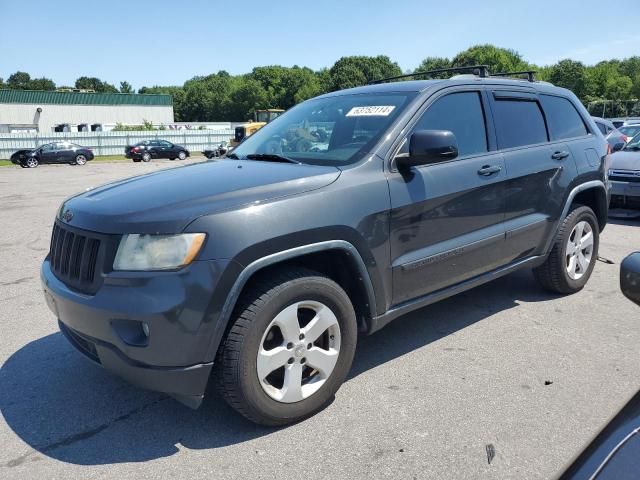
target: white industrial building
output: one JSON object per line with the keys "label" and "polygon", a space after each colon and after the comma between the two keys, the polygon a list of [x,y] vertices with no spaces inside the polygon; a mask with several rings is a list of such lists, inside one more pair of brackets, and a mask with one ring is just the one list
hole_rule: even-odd
{"label": "white industrial building", "polygon": [[174,115],[171,95],[161,94],[134,94],[50,91],[10,90],[0,90],[0,133],[27,132],[47,133],[57,131],[93,131],[110,130],[117,123],[128,125],[139,125],[146,121],[151,122],[155,125],[168,125],[174,123]]}

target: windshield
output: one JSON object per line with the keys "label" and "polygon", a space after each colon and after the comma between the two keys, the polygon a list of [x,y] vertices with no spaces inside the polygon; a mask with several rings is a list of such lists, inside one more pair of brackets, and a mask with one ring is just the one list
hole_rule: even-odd
{"label": "windshield", "polygon": [[638,134],[630,140],[627,144],[624,150],[631,150],[635,151],[640,150],[640,134]]}
{"label": "windshield", "polygon": [[285,113],[250,136],[232,152],[239,158],[246,159],[248,155],[260,154],[281,155],[302,163],[321,165],[345,165],[359,161],[378,140],[400,113],[415,96],[415,92],[347,95],[315,99],[305,102]]}
{"label": "windshield", "polygon": [[628,136],[629,137],[633,137],[639,133],[640,133],[640,125],[632,125],[634,126],[630,126],[622,127],[619,129],[623,134]]}

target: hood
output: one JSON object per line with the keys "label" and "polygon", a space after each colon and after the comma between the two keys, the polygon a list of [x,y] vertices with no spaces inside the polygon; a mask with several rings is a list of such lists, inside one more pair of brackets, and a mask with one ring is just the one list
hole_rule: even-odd
{"label": "hood", "polygon": [[640,151],[620,151],[613,154],[612,153],[610,167],[611,169],[630,170],[636,170],[640,171]]}
{"label": "hood", "polygon": [[176,233],[182,231],[187,225],[200,216],[244,206],[251,203],[260,203],[321,188],[335,181],[340,176],[340,170],[330,166],[318,166],[252,161],[223,160],[216,162],[207,162],[185,166],[127,179],[96,188],[67,199],[60,208],[59,214],[69,210],[72,215],[69,225],[88,230],[105,233]]}

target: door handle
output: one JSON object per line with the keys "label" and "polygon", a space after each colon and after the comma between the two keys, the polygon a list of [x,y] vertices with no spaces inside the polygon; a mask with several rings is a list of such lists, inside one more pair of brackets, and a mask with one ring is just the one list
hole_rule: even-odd
{"label": "door handle", "polygon": [[552,154],[551,158],[555,160],[562,160],[566,158],[570,155],[569,152],[565,151],[557,151]]}
{"label": "door handle", "polygon": [[502,166],[494,166],[486,165],[479,169],[477,173],[482,176],[489,176],[499,172],[502,170]]}

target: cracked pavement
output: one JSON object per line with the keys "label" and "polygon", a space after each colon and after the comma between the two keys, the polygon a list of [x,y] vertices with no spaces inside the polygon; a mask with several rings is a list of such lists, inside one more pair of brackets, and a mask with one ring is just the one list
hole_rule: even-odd
{"label": "cracked pavement", "polygon": [[201,478],[458,478],[551,478],[567,464],[640,387],[640,309],[622,297],[618,283],[619,262],[634,248],[640,250],[640,221],[618,221],[609,225],[601,238],[600,255],[615,262],[612,266],[599,261],[586,289],[567,298],[541,292],[528,271],[519,272],[401,318],[373,336],[360,339],[352,372],[331,406],[311,419],[284,429],[257,427],[241,418],[213,393],[200,410],[192,411],[168,397],[133,387],[84,360],[58,332],[55,319],[45,305],[39,283],[39,265],[47,251],[53,218],[61,200],[77,191],[137,173],[178,166],[173,162],[90,164],[84,167],[44,166],[31,170],[9,167],[0,168],[0,428],[0,479]]}

